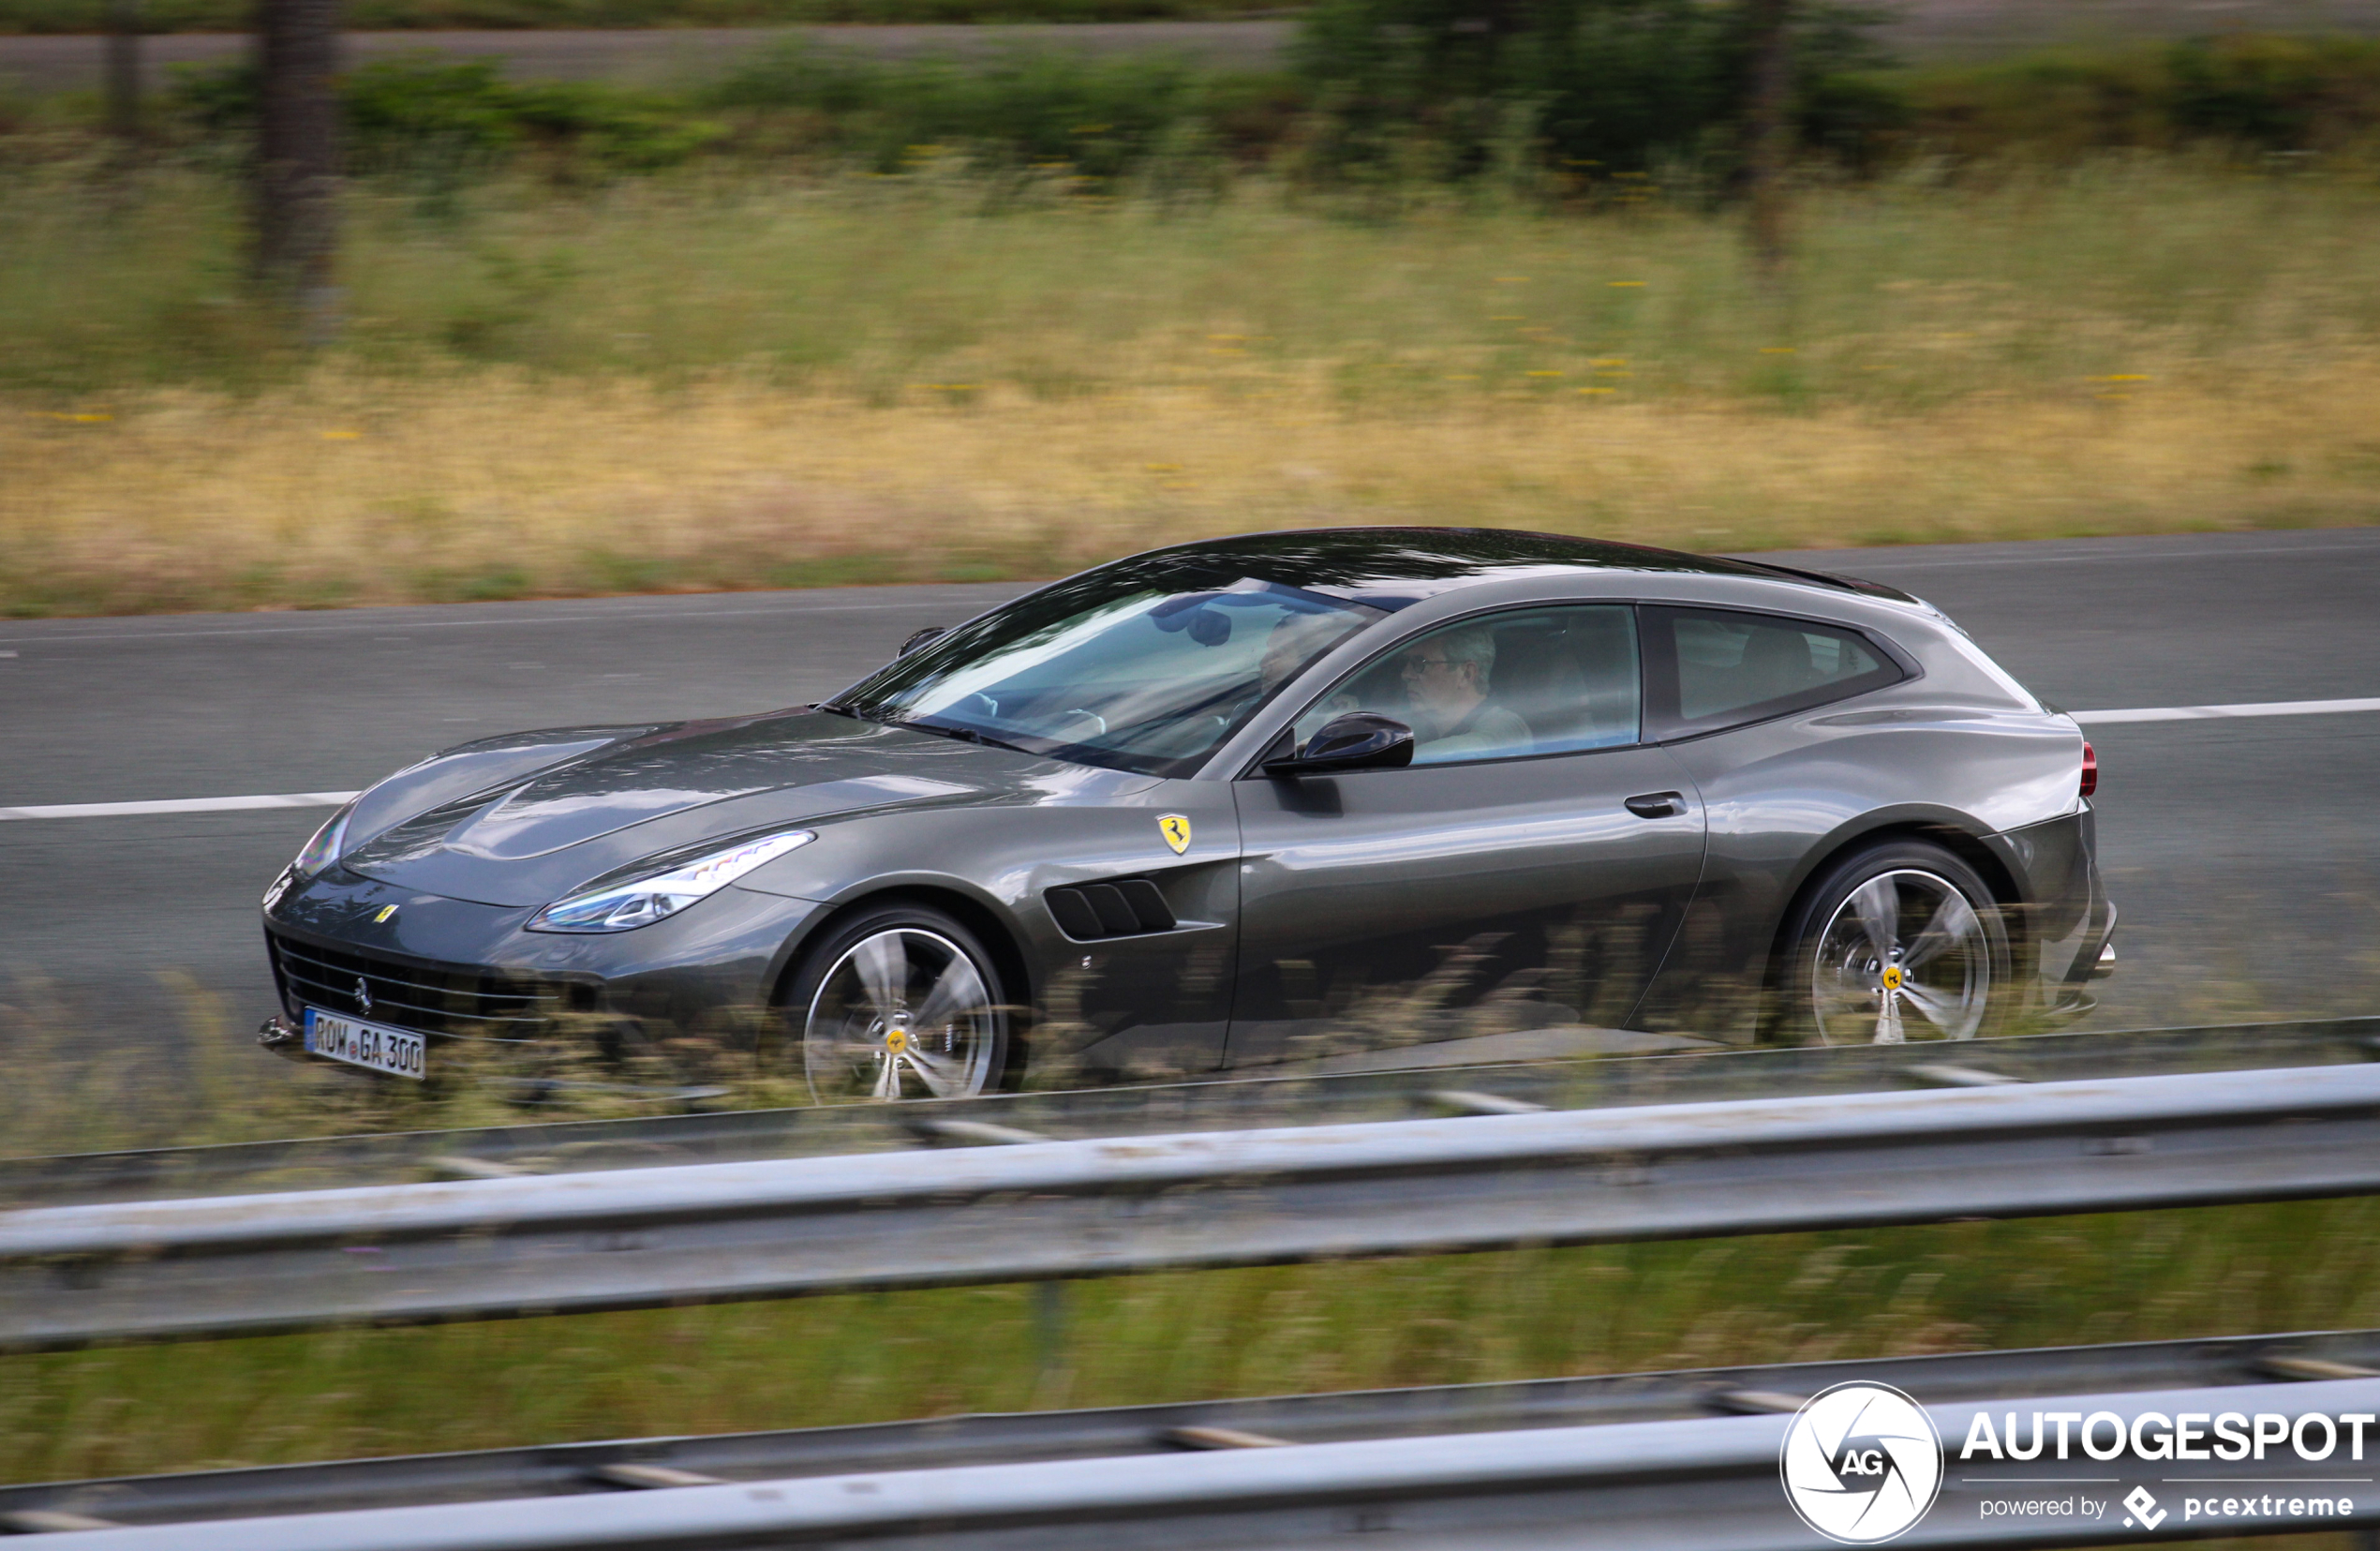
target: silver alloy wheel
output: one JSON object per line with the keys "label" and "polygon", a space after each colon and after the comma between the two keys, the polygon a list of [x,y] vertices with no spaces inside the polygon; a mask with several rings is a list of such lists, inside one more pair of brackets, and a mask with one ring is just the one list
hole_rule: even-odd
{"label": "silver alloy wheel", "polygon": [[900,926],[874,932],[852,946],[824,976],[807,1011],[801,1039],[804,1071],[814,1101],[821,1103],[973,1096],[989,1087],[1002,1049],[1002,1015],[977,965],[959,944],[924,927]]}
{"label": "silver alloy wheel", "polygon": [[1956,884],[1932,872],[1906,867],[1884,872],[1861,884],[1837,907],[1820,937],[1812,968],[1812,1010],[1818,1035],[1826,1044],[1898,1043],[1913,1038],[1966,1039],[1975,1036],[1988,1009],[1993,979],[1993,946],[1985,923]]}

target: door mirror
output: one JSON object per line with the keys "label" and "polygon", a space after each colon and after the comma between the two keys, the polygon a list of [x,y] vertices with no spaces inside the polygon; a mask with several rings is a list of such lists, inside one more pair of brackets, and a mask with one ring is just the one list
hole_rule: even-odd
{"label": "door mirror", "polygon": [[934,640],[946,632],[947,627],[930,626],[916,631],[902,643],[897,654],[897,658],[905,657]]}
{"label": "door mirror", "polygon": [[1384,715],[1360,711],[1338,716],[1316,733],[1295,755],[1267,762],[1262,768],[1267,776],[1285,777],[1328,774],[1366,769],[1404,768],[1411,763],[1415,750],[1415,736],[1410,726]]}

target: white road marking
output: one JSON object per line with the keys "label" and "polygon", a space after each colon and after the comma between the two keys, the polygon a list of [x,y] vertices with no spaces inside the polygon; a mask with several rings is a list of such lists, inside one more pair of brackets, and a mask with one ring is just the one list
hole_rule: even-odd
{"label": "white road marking", "polygon": [[2165,722],[2380,711],[2380,698],[2357,698],[2141,708],[2087,710],[2069,712],[2076,722],[2086,724]]}
{"label": "white road marking", "polygon": [[[401,627],[408,630],[531,627],[552,624],[655,619],[695,620],[745,617],[778,617],[911,610],[935,607],[935,600],[906,600],[847,604],[798,604],[771,607],[692,607],[542,614],[527,617],[450,619],[407,619]],[[348,634],[388,627],[388,620],[374,624],[341,622],[320,625],[72,632],[0,637],[22,645],[67,646],[88,642],[229,636]],[[989,587],[994,584],[922,584],[957,587]],[[1017,592],[1030,591],[1032,584],[1019,583]],[[972,599],[947,601],[961,607]]]}
{"label": "white road marking", "polygon": [[[2129,563],[2214,558],[2291,556],[2313,559],[2359,555],[2371,546],[2359,539],[2354,542],[2277,545],[2227,545],[2217,547],[2164,550],[2105,549],[2079,552],[1983,556],[1895,555],[1865,551],[1793,551],[1794,562],[1827,571],[1849,566],[1840,574],[1859,576],[1867,571],[2103,563],[2119,561]],[[1733,557],[1755,562],[1783,555],[1750,552]],[[1835,556],[1834,565],[1826,563],[1829,555]]]}
{"label": "white road marking", "polygon": [[47,819],[187,813],[289,808],[338,807],[360,794],[354,792],[308,793],[0,808],[0,820]]}
{"label": "white road marking", "polygon": [[[336,807],[360,795],[354,792],[308,793],[0,808],[0,821],[189,813],[306,807]],[[2084,710],[2068,713],[2084,724],[2164,722],[2380,711],[2380,697],[2371,698],[2257,703],[2190,707]]]}

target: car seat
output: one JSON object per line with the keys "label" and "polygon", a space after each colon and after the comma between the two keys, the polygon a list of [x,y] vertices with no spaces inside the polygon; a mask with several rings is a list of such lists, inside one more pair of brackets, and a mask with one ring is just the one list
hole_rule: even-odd
{"label": "car seat", "polygon": [[1576,669],[1561,649],[1560,633],[1540,619],[1495,630],[1496,659],[1490,677],[1489,693],[1492,703],[1514,714],[1531,730],[1530,750],[1539,751],[1561,738],[1566,711],[1576,703]]}
{"label": "car seat", "polygon": [[1808,639],[1803,633],[1786,628],[1760,626],[1753,628],[1744,648],[1740,670],[1741,685],[1735,704],[1745,706],[1759,704],[1791,695],[1823,681],[1811,657]]}
{"label": "car seat", "polygon": [[1498,659],[1492,681],[1496,701],[1521,717],[1532,729],[1535,752],[1547,753],[1631,742],[1636,738],[1638,693],[1636,662],[1627,618],[1615,610],[1577,615],[1558,625],[1536,621],[1497,632]]}

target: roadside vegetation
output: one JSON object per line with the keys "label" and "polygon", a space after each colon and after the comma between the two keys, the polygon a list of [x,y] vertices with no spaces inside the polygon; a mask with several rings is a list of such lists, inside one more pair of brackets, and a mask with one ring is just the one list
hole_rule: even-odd
{"label": "roadside vegetation", "polygon": [[2380,515],[2380,44],[2254,38],[1918,72],[1882,70],[1856,14],[1819,9],[1804,32],[1793,266],[1780,288],[1750,273],[1733,195],[1743,40],[1703,6],[1580,7],[1610,37],[1566,73],[1406,25],[1406,0],[1336,0],[1310,19],[1297,70],[1273,80],[1212,74],[1178,62],[1049,56],[896,66],[793,46],[677,94],[505,79],[489,66],[424,60],[360,67],[346,84],[350,167],[341,342],[306,352],[242,288],[242,164],[255,93],[239,70],[187,78],[129,172],[67,100],[23,107],[0,134],[0,612],[26,616],[1047,575],[1138,546],[1218,531],[1305,523],[1466,521],[1730,549],[2368,522]]}
{"label": "roadside vegetation", "polygon": [[340,344],[303,350],[243,286],[243,174],[256,88],[239,69],[185,77],[131,167],[93,130],[91,101],[41,99],[1,112],[0,612],[27,616],[1044,575],[1172,538],[1288,523],[1469,520],[1724,549],[2364,522],[2380,514],[2380,44],[2245,37],[1915,71],[1891,67],[1857,9],[1813,7],[1800,35],[1793,269],[1768,287],[1746,264],[1736,197],[1745,41],[1728,12],[1687,0],[1568,0],[1556,49],[1437,25],[1411,0],[1333,0],[1306,16],[1294,70],[1252,77],[1157,59],[1034,54],[895,65],[794,44],[676,91],[529,81],[434,57],[361,67],[344,83],[350,180]]}
{"label": "roadside vegetation", "polygon": [[2380,1207],[2369,1200],[2338,1201],[1141,1276],[1065,1286],[1054,1334],[1036,1289],[1008,1286],[262,1339],[0,1359],[0,1480],[46,1480],[625,1437],[851,1424],[968,1412],[1128,1404],[1376,1387],[2370,1325],[2380,1321]]}
{"label": "roadside vegetation", "polygon": [[1455,521],[1592,533],[1710,550],[2361,523],[2380,513],[2380,211],[2366,175],[2336,167],[2278,176],[2207,160],[2112,159],[1946,180],[1924,166],[1804,192],[1792,301],[1764,299],[1747,272],[1733,215],[1666,192],[1579,213],[1424,183],[1308,194],[1286,179],[1236,178],[1185,194],[1151,173],[1091,194],[1064,168],[990,178],[925,148],[894,175],[686,172],[559,193],[524,171],[425,195],[391,181],[352,199],[346,344],[312,361],[288,350],[238,296],[234,189],[196,169],[153,173],[138,208],[110,216],[80,173],[18,172],[0,287],[0,611],[25,616],[1047,575],[1137,547],[1211,532],[1312,523]]}
{"label": "roadside vegetation", "polygon": [[[951,23],[1051,22],[1226,19],[1275,11],[1256,0],[343,0],[344,23],[352,30],[535,29],[720,27],[816,23]],[[90,34],[109,30],[107,0],[0,0],[0,34]],[[245,32],[254,24],[253,0],[141,0],[141,23],[151,32]]]}

